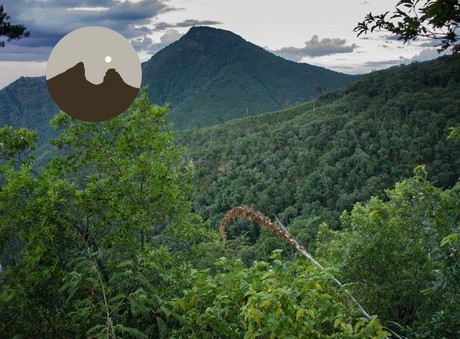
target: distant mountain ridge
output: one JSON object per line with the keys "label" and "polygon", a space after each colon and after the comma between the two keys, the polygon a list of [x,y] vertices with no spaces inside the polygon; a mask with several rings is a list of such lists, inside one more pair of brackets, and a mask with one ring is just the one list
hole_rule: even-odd
{"label": "distant mountain ridge", "polygon": [[[243,116],[257,114],[282,108],[310,99],[320,92],[338,88],[355,79],[353,76],[334,72],[323,68],[292,62],[276,56],[228,31],[206,27],[194,27],[180,39],[156,54],[148,61],[142,64],[143,74],[142,85],[148,85],[150,100],[158,104],[171,103],[170,119],[178,129],[212,125]],[[22,77],[0,91],[0,125],[9,124],[15,127],[25,127],[37,130],[44,141],[54,132],[49,128],[49,121],[58,110],[48,92],[45,77],[31,78]]]}
{"label": "distant mountain ridge", "polygon": [[39,144],[44,142],[56,134],[49,125],[50,120],[59,110],[50,95],[47,86],[45,76],[41,77],[21,77],[0,91],[0,126],[6,125],[10,125],[16,128],[23,127],[35,130],[39,133]]}

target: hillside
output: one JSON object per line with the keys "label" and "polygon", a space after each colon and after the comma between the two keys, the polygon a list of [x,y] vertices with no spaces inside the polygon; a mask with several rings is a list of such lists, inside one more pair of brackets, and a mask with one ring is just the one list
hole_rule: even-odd
{"label": "hillside", "polygon": [[[179,40],[156,54],[148,61],[142,64],[143,70],[143,85],[148,85],[150,100],[158,104],[171,103],[170,119],[178,129],[212,125],[246,115],[252,115],[282,108],[304,101],[316,95],[319,89],[324,91],[341,87],[346,83],[352,81],[355,77],[304,64],[294,63],[276,56],[244,40],[231,32],[204,27],[194,27]],[[45,77],[28,78],[22,77],[0,91],[0,126],[8,124],[14,127],[25,127],[39,131],[42,144],[54,134],[48,123],[58,110],[48,92]]]}
{"label": "hillside", "polygon": [[232,32],[208,27],[194,27],[179,40],[161,51],[143,65],[144,83],[149,86],[150,100],[157,103],[171,103],[171,119],[178,128],[188,128],[213,125],[239,117],[271,111],[297,104],[313,97],[320,91],[326,91],[339,88],[352,81],[354,77],[307,64],[297,63],[278,57],[255,45],[248,42]]}
{"label": "hillside", "polygon": [[40,142],[44,142],[56,134],[49,126],[49,121],[59,110],[49,94],[45,77],[22,77],[17,80],[0,91],[0,126],[9,125],[17,128],[21,127],[25,127],[39,132]]}
{"label": "hillside", "polygon": [[[308,239],[315,236],[319,222],[326,221],[334,226],[338,226],[338,217],[343,210],[350,210],[355,202],[365,201],[372,195],[381,195],[397,181],[410,176],[417,165],[426,164],[430,178],[439,186],[448,187],[454,184],[460,175],[460,148],[458,142],[446,140],[450,127],[460,124],[460,56],[455,56],[369,74],[344,89],[320,97],[316,103],[308,102],[287,110],[236,120],[214,127],[177,133],[177,141],[188,149],[188,155],[196,168],[194,201],[196,212],[213,221],[215,226],[224,213],[235,206],[246,204],[270,216],[277,215],[283,223],[302,233],[305,246],[310,244]],[[246,225],[238,234],[249,231],[254,240],[258,232]]]}
{"label": "hillside", "polygon": [[[50,146],[55,157],[40,169],[29,153],[36,134],[23,129],[1,128],[0,205],[0,337],[112,337],[167,338],[171,337],[374,338],[460,338],[460,180],[460,140],[446,140],[449,126],[460,125],[460,56],[369,74],[343,89],[286,110],[233,120],[218,126],[189,131],[172,130],[167,120],[168,108],[149,103],[145,90],[132,106],[131,112],[100,124],[72,121],[67,114],[59,114],[52,124],[63,131]],[[292,232],[317,260],[313,264],[308,253],[287,232]],[[248,208],[233,208],[244,203],[263,211],[268,217]],[[174,132],[180,144],[189,146],[188,154],[174,144]],[[263,229],[240,221],[241,217],[258,222]],[[230,208],[217,233],[217,219]],[[337,219],[343,208],[352,210]],[[287,228],[277,225],[274,213]],[[213,221],[207,223],[196,211]],[[194,173],[195,189],[189,184]]]}

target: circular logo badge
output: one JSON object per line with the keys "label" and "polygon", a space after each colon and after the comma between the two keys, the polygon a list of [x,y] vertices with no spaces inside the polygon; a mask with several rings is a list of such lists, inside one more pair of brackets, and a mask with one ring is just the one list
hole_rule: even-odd
{"label": "circular logo badge", "polygon": [[133,46],[120,34],[112,30],[101,27],[85,27],[73,31],[62,38],[53,49],[48,59],[46,75],[47,83],[50,94],[60,109],[70,115],[80,120],[92,122],[108,120],[115,117],[126,110],[136,98],[141,84],[142,72],[139,58]]}

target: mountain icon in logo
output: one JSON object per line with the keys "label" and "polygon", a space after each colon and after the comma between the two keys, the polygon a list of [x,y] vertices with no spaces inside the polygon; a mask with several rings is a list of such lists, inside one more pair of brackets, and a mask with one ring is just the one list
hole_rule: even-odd
{"label": "mountain icon in logo", "polygon": [[83,62],[78,62],[77,64],[62,73],[55,76],[47,81],[48,88],[56,104],[66,113],[80,120],[91,122],[101,121],[110,119],[118,115],[127,109],[136,97],[139,89],[131,86],[125,83],[119,73],[113,67],[107,70],[101,84],[95,85],[87,80],[85,74],[85,66]]}

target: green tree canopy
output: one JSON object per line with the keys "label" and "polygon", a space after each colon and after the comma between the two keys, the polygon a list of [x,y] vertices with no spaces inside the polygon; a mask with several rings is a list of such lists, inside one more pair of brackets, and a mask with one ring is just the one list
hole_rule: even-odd
{"label": "green tree canopy", "polygon": [[35,134],[22,129],[14,130],[8,127],[0,129],[0,182],[0,261],[5,269],[0,276],[0,338],[21,335],[28,337],[81,337],[99,335],[110,338],[140,331],[149,337],[155,336],[157,326],[154,312],[161,302],[156,296],[175,295],[181,289],[186,262],[177,260],[160,246],[175,241],[183,247],[190,245],[200,229],[199,219],[191,213],[188,199],[190,187],[187,183],[191,168],[182,160],[179,149],[174,145],[166,118],[167,108],[149,104],[146,92],[131,107],[129,113],[102,123],[86,123],[74,120],[64,113],[58,114],[51,124],[64,131],[53,143],[57,146],[56,155],[41,172],[36,172],[26,155],[36,138]]}
{"label": "green tree canopy", "polygon": [[341,219],[342,230],[334,231],[322,224],[318,238],[318,255],[340,270],[342,281],[349,282],[354,295],[373,313],[378,313],[383,322],[388,321],[393,323],[392,327],[397,331],[401,328],[393,326],[395,322],[404,327],[408,337],[439,338],[458,338],[460,334],[460,250],[460,207],[459,203],[460,183],[447,190],[436,188],[427,180],[424,166],[416,167],[414,177],[396,184],[394,189],[386,191],[387,195],[386,201],[373,197],[366,205],[356,204],[351,212],[344,212]]}

